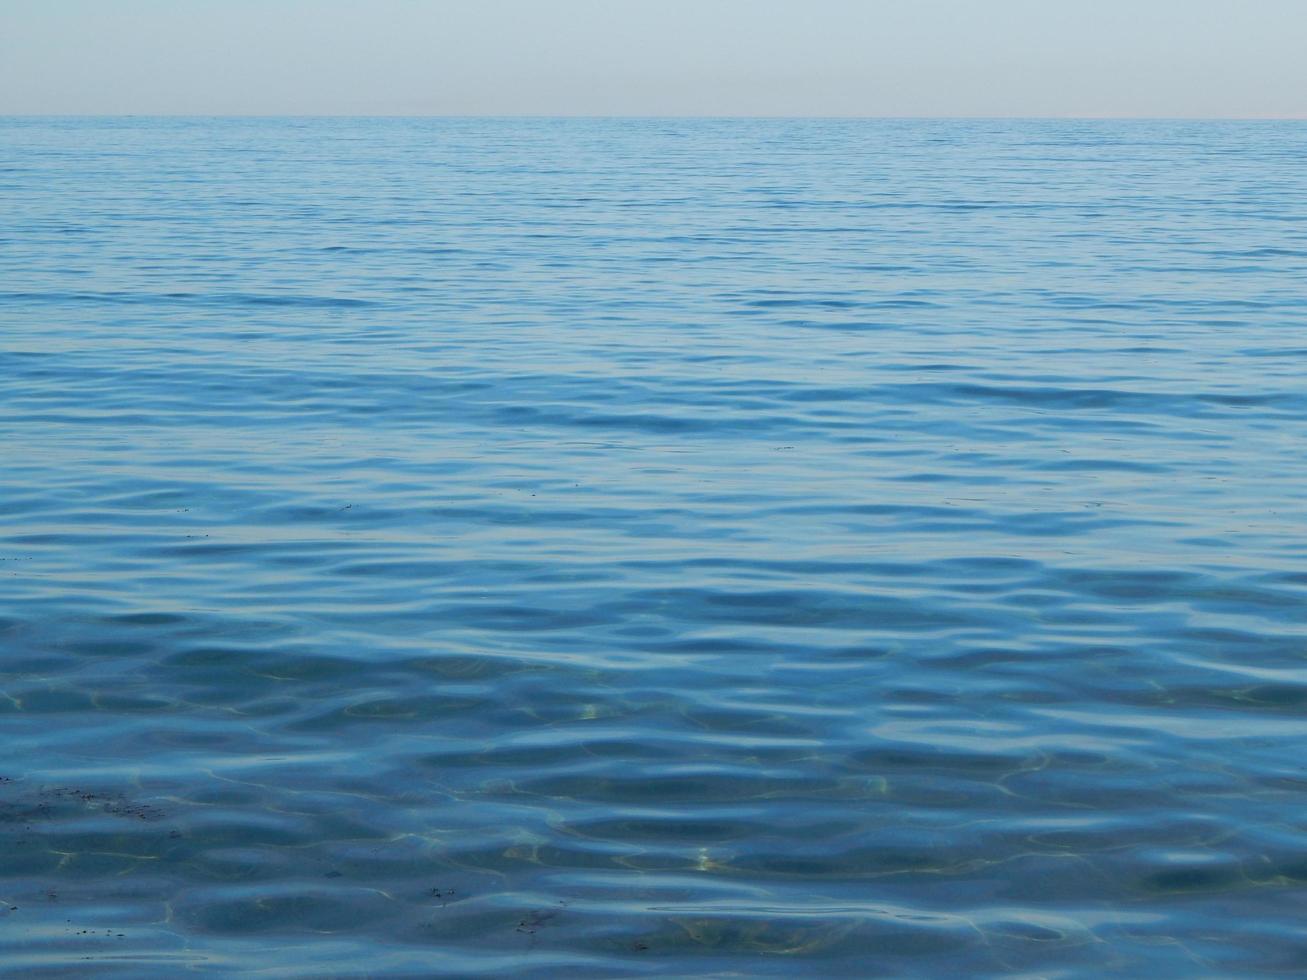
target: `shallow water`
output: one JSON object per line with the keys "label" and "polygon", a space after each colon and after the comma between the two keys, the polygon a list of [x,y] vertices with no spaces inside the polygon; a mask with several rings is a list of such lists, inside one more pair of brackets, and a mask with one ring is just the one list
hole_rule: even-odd
{"label": "shallow water", "polygon": [[1307,970],[1307,460],[1307,126],[1301,123],[12,119],[0,121],[0,436],[0,733],[0,942],[5,970],[22,973],[541,976],[1231,976]]}

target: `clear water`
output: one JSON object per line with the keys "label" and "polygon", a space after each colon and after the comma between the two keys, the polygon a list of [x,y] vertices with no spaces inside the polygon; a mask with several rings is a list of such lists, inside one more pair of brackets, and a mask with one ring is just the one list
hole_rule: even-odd
{"label": "clear water", "polygon": [[0,122],[0,434],[0,734],[0,948],[13,973],[485,976],[1237,976],[1307,970],[1307,381],[1307,123],[8,119]]}

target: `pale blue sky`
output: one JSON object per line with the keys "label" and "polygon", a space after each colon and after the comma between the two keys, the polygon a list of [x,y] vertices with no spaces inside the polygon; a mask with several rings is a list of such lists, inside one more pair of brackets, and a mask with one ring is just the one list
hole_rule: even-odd
{"label": "pale blue sky", "polygon": [[1307,0],[0,0],[0,113],[800,115],[939,116],[1307,116]]}

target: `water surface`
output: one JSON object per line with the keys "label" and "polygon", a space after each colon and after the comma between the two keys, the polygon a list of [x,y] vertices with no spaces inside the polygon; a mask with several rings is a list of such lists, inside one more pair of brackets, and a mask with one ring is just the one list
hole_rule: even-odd
{"label": "water surface", "polygon": [[1307,461],[1307,130],[1302,123],[11,119],[0,121],[0,713],[0,946],[5,970],[27,975],[224,973],[287,976],[1236,976],[1307,971]]}

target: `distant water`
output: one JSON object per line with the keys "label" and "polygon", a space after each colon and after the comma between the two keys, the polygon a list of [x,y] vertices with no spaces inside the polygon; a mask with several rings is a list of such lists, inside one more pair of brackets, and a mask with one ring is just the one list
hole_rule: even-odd
{"label": "distant water", "polygon": [[0,968],[15,974],[361,976],[1239,976],[1307,970],[1307,125],[1297,123],[12,119],[0,121],[0,711]]}

